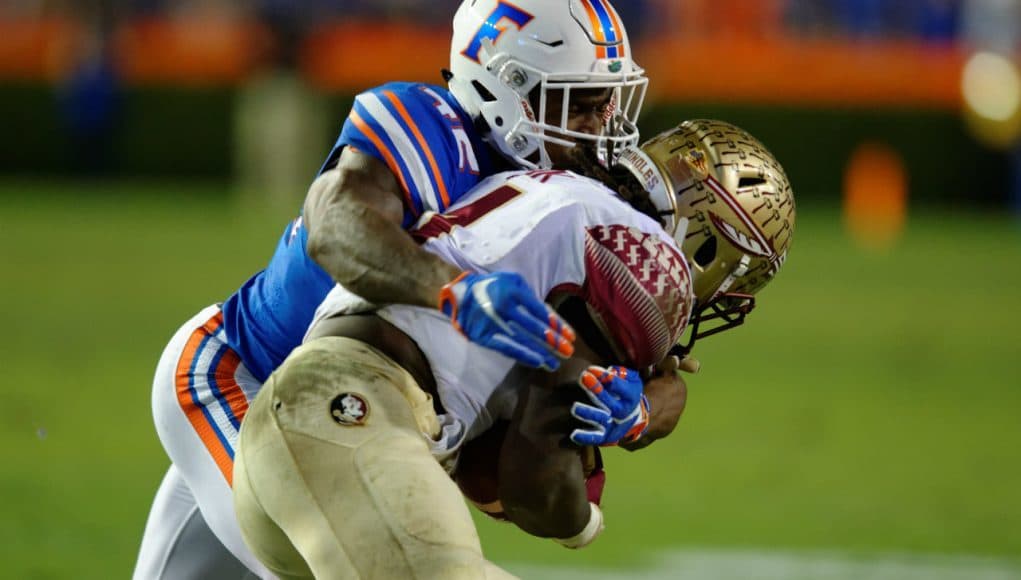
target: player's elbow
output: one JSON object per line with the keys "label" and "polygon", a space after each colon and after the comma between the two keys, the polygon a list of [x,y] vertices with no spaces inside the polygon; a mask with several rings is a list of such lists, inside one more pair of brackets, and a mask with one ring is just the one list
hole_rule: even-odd
{"label": "player's elbow", "polygon": [[506,489],[501,485],[500,494],[500,500],[507,517],[519,527],[530,534],[541,537],[555,537],[557,534],[551,530],[550,516],[556,506],[556,494],[549,490],[532,490],[525,492],[522,488]]}
{"label": "player's elbow", "polygon": [[552,470],[545,470],[545,476],[527,482],[517,478],[500,478],[499,495],[504,511],[508,518],[524,531],[537,537],[569,537],[578,531],[579,522],[584,523],[588,507],[583,484],[579,479],[579,485],[573,485],[577,475],[565,469],[562,473]]}
{"label": "player's elbow", "polygon": [[324,267],[331,253],[335,248],[334,240],[327,231],[327,227],[320,224],[315,227],[309,227],[308,232],[308,238],[306,244],[306,253],[312,260]]}
{"label": "player's elbow", "polygon": [[501,502],[508,513],[526,517],[532,514],[548,512],[550,507],[556,504],[556,495],[555,485],[545,485],[554,483],[550,477],[551,481],[526,481],[522,478],[512,482],[505,480],[501,480],[498,491]]}
{"label": "player's elbow", "polygon": [[310,186],[303,207],[303,218],[308,234],[307,248],[311,256],[313,248],[320,252],[323,245],[323,232],[325,228],[320,226],[328,219],[328,213],[340,198],[340,173],[338,169],[334,168],[319,175]]}

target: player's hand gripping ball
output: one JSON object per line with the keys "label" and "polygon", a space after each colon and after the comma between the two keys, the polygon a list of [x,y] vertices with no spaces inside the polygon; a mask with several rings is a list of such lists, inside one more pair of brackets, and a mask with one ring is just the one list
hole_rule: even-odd
{"label": "player's hand gripping ball", "polygon": [[606,368],[591,365],[579,376],[578,385],[583,389],[590,403],[576,402],[571,407],[571,415],[587,426],[576,429],[570,434],[570,441],[581,446],[609,446],[632,443],[638,440],[648,429],[650,415],[649,402],[644,393],[644,385],[637,371],[617,366]]}
{"label": "player's hand gripping ball", "polygon": [[439,297],[439,309],[452,319],[453,326],[472,342],[491,349],[530,367],[554,370],[560,366],[560,359],[569,358],[574,352],[575,332],[563,319],[537,297],[521,276],[515,273],[499,272],[484,275],[465,272],[443,287]]}

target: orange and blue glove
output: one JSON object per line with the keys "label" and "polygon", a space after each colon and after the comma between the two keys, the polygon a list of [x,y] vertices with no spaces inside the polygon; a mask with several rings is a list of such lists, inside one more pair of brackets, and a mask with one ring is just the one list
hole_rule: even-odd
{"label": "orange and blue glove", "polygon": [[477,274],[465,272],[443,287],[439,297],[439,309],[451,319],[454,327],[472,342],[494,350],[527,366],[549,370],[558,369],[561,359],[570,357],[574,351],[575,332],[562,318],[536,296],[521,276],[515,273],[499,272],[488,274]]}
{"label": "orange and blue glove", "polygon": [[618,366],[606,368],[591,365],[579,377],[578,383],[590,402],[574,402],[570,414],[577,420],[585,424],[585,428],[574,429],[569,437],[572,442],[580,446],[609,446],[636,441],[648,430],[650,416],[649,401],[643,392],[644,386],[638,372]]}

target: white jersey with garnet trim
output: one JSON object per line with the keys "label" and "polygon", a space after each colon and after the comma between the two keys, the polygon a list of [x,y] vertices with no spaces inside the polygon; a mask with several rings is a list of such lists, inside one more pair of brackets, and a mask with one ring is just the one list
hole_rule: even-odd
{"label": "white jersey with garnet trim", "polygon": [[[444,214],[425,213],[411,233],[429,251],[466,270],[478,272],[510,271],[521,274],[537,295],[547,298],[563,293],[580,296],[621,357],[620,363],[634,367],[648,366],[661,360],[686,327],[693,301],[689,267],[673,239],[655,221],[630,207],[602,184],[565,172],[534,171],[502,173],[488,178]],[[381,308],[378,314],[410,336],[425,354],[436,377],[439,395],[448,416],[444,417],[445,435],[435,451],[450,450],[487,429],[496,418],[508,418],[516,403],[520,371],[507,357],[466,341],[439,310],[399,305]],[[316,319],[357,309],[357,299],[338,287],[327,297],[317,312]]]}

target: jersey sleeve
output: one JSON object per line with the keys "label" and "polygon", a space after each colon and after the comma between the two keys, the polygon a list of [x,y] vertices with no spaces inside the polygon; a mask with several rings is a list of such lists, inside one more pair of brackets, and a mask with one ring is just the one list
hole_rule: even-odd
{"label": "jersey sleeve", "polygon": [[675,245],[667,242],[667,236],[618,223],[592,225],[586,229],[584,255],[586,279],[580,295],[589,307],[589,312],[630,363],[639,368],[655,364],[664,358],[681,337],[690,317],[693,301],[690,270],[685,259]]}
{"label": "jersey sleeve", "polygon": [[537,187],[528,176],[519,174],[499,174],[484,182],[465,200],[446,213],[433,215],[410,233],[429,250],[462,269],[485,273],[505,271],[519,273],[538,296],[545,297],[556,287],[579,287],[584,281],[583,241],[584,209],[574,201],[555,194],[546,195],[549,188]]}
{"label": "jersey sleeve", "polygon": [[614,198],[614,204],[594,204],[586,202],[584,223],[580,226],[582,241],[574,259],[583,262],[584,282],[575,294],[584,300],[591,318],[615,347],[624,364],[638,368],[654,365],[664,358],[680,338],[687,325],[693,305],[693,295],[690,270],[686,260],[674,241],[657,223]]}
{"label": "jersey sleeve", "polygon": [[363,93],[356,98],[335,149],[350,146],[383,162],[397,178],[404,196],[405,214],[405,227],[411,226],[424,212],[443,212],[465,192],[477,183],[480,171],[477,152],[479,141],[472,138],[473,128],[461,115],[445,90],[430,85],[407,83],[391,83]]}

